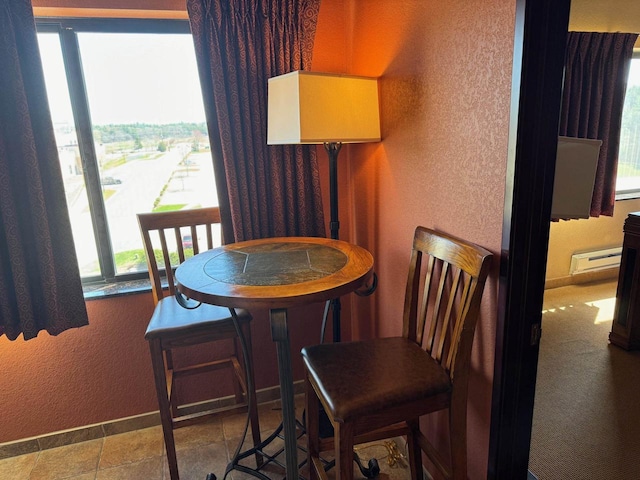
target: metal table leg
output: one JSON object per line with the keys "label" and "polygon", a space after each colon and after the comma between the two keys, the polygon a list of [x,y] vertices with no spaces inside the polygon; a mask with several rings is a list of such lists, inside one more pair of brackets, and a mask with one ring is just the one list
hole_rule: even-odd
{"label": "metal table leg", "polygon": [[[223,479],[233,470],[237,470],[255,477],[261,480],[269,480],[268,476],[261,470],[272,463],[286,469],[287,478],[301,480],[299,473],[300,466],[297,462],[298,436],[297,426],[304,432],[304,426],[298,423],[295,416],[295,409],[293,379],[291,364],[290,345],[287,326],[285,309],[270,311],[272,330],[272,338],[276,342],[281,389],[283,420],[278,428],[266,439],[259,444],[243,452],[241,451],[249,426],[249,416],[246,420],[244,431],[232,459],[227,466]],[[244,336],[234,309],[230,308],[230,312],[240,339],[244,356],[250,360],[250,357]],[[284,439],[285,446],[270,454],[263,450],[277,438]],[[256,455],[257,468],[252,468],[241,464],[240,462],[252,455]],[[246,372],[249,389],[253,389],[255,384],[249,367]],[[285,463],[281,462],[277,457],[285,452]],[[207,480],[216,480],[216,475],[212,473],[207,476]],[[247,402],[253,402],[250,396]],[[288,453],[293,449],[293,454]]]}
{"label": "metal table leg", "polygon": [[276,344],[280,382],[282,408],[285,442],[286,476],[287,480],[298,480],[297,444],[296,437],[296,427],[293,378],[291,359],[290,343],[287,322],[287,309],[270,309],[270,318],[272,339]]}

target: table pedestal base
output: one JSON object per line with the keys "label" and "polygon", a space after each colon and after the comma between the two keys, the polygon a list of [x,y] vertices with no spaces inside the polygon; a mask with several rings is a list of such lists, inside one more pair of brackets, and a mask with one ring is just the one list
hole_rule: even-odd
{"label": "table pedestal base", "polygon": [[[231,470],[238,470],[264,480],[269,480],[268,476],[261,472],[268,464],[274,463],[286,469],[288,479],[293,479],[297,480],[299,469],[297,458],[298,443],[297,427],[298,423],[295,416],[295,400],[289,336],[287,322],[287,309],[271,309],[270,314],[270,320],[273,340],[276,344],[280,380],[281,400],[283,421],[272,434],[258,445],[244,452],[240,452],[249,427],[249,418],[247,417],[243,434],[233,458],[226,468],[224,479]],[[234,322],[242,347],[244,357],[250,361],[251,358],[234,309],[230,308],[230,312]],[[272,454],[265,453],[264,448],[277,438],[284,439],[285,447]],[[251,456],[256,455],[257,468],[246,467],[238,462]],[[254,380],[250,374],[250,368],[246,372],[248,388],[254,388]],[[285,463],[280,462],[277,458],[284,450],[285,456]],[[212,473],[207,476],[207,480],[215,480],[216,476]],[[301,435],[306,431],[304,425],[299,424]],[[303,463],[307,461],[305,456]]]}
{"label": "table pedestal base", "polygon": [[298,476],[298,468],[295,411],[293,377],[291,361],[291,355],[289,335],[287,321],[287,309],[270,309],[270,318],[272,339],[276,344],[280,381],[281,399],[283,415],[286,466],[287,480],[297,480]]}

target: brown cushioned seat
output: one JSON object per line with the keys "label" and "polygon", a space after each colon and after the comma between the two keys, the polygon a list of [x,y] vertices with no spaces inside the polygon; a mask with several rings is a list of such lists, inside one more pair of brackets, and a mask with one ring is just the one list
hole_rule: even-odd
{"label": "brown cushioned seat", "polygon": [[[163,297],[158,303],[148,325],[145,335],[145,339],[161,338],[179,331],[182,335],[197,334],[201,335],[196,343],[203,343],[205,334],[212,328],[216,328],[216,337],[225,327],[230,333],[235,334],[235,328],[228,308],[202,303],[197,308],[187,309],[179,304],[174,296]],[[241,324],[249,323],[252,318],[248,311],[237,308],[236,313]]]}
{"label": "brown cushioned seat", "polygon": [[394,337],[336,344],[325,344],[306,347],[302,350],[303,359],[335,420],[345,422],[366,414],[371,414],[413,401],[451,391],[451,382],[446,370],[417,345],[403,337]]}

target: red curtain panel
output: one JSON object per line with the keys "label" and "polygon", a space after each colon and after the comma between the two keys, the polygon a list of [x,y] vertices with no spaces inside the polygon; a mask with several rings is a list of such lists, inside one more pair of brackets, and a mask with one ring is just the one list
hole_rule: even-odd
{"label": "red curtain panel", "polygon": [[565,75],[559,133],[562,136],[602,140],[590,213],[592,217],[613,216],[620,132],[625,93],[631,58],[638,33],[631,33],[568,32],[565,64]]}
{"label": "red curtain panel", "polygon": [[320,1],[314,0],[188,0],[187,5],[195,47],[207,119],[225,240],[229,242],[276,236],[325,236],[324,221],[315,146],[266,146],[267,113],[267,86],[268,78],[297,70],[308,70],[310,66]]}
{"label": "red curtain panel", "polygon": [[40,331],[45,330],[53,336],[70,328],[79,327],[88,323],[69,217],[67,211],[62,177],[48,104],[32,9],[30,0],[4,1],[0,9],[0,131],[0,333],[14,341],[21,333],[26,340],[36,337]]}

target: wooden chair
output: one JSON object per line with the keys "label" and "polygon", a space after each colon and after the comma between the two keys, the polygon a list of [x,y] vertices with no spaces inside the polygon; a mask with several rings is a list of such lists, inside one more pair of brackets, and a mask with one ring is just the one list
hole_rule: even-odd
{"label": "wooden chair", "polygon": [[[242,358],[253,379],[251,352],[250,314],[244,310],[236,310],[248,353],[247,357],[241,356],[241,344],[229,309],[206,304],[190,309],[183,308],[175,299],[174,268],[185,260],[185,251],[192,249],[194,255],[200,252],[200,234],[206,235],[206,251],[220,244],[220,216],[218,208],[202,208],[182,211],[137,214],[138,221],[143,241],[155,305],[155,309],[145,334],[149,345],[171,480],[179,480],[173,430],[223,413],[227,414],[246,410],[250,404],[249,415],[254,445],[260,444],[260,435],[255,390],[249,387],[244,369],[238,358]],[[175,388],[176,382],[187,376],[223,369],[231,369],[234,383],[236,405],[191,413],[182,407]],[[195,365],[174,367],[172,350],[221,340],[233,341],[233,354],[226,358]],[[167,288],[163,289],[161,272],[166,279]],[[261,464],[261,457],[256,454],[256,460]],[[162,264],[162,269],[158,266],[159,260]]]}
{"label": "wooden chair", "polygon": [[[419,227],[415,232],[405,297],[402,336],[351,342],[316,345],[304,348],[302,352],[306,373],[306,408],[310,479],[327,478],[318,453],[335,449],[336,479],[353,479],[353,445],[406,434],[412,479],[422,479],[422,450],[447,479],[467,479],[466,426],[468,374],[471,351],[485,281],[488,273],[491,255],[487,250],[442,233]],[[433,447],[419,428],[419,416],[444,409],[449,411],[450,461]],[[323,406],[334,428],[334,438],[319,439],[319,402]]]}

